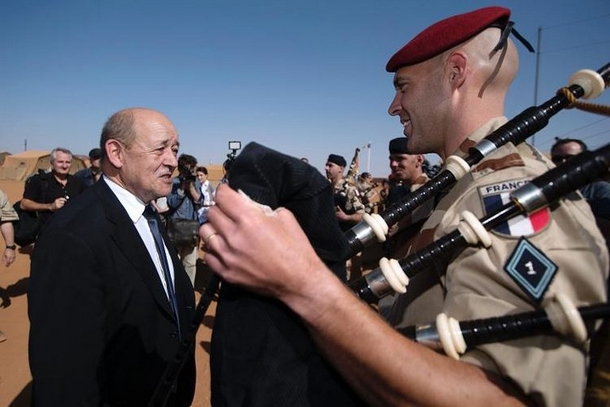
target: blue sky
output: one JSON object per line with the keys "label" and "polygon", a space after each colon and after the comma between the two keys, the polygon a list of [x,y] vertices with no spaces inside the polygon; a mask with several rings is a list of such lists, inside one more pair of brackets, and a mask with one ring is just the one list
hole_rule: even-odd
{"label": "blue sky", "polygon": [[[250,1],[218,0],[96,0],[28,0],[1,2],[0,11],[0,149],[14,153],[23,151],[26,139],[28,150],[49,150],[57,146],[69,147],[75,154],[85,154],[98,143],[101,127],[110,114],[127,106],[144,106],[159,109],[170,117],[180,133],[181,151],[196,156],[201,164],[220,163],[227,157],[229,140],[254,141],[293,156],[307,156],[312,164],[321,170],[329,153],[343,154],[349,162],[356,148],[371,142],[371,149],[361,151],[361,171],[370,169],[374,176],[388,175],[387,141],[403,134],[398,120],[386,114],[393,94],[392,77],[384,68],[388,58],[418,32],[437,20],[483,6],[498,5],[510,8],[516,29],[536,47],[539,27],[541,40],[537,103],[546,102],[579,69],[597,69],[610,61],[610,0],[505,1],[501,3],[470,0],[467,6],[458,1],[338,0],[272,0]],[[547,152],[555,136],[582,138],[592,149],[610,141],[610,118],[566,109],[552,118],[548,126],[535,136],[535,146]],[[509,119],[535,103],[536,57],[520,46],[522,68],[508,98],[506,113]],[[610,105],[610,91],[593,101]]]}

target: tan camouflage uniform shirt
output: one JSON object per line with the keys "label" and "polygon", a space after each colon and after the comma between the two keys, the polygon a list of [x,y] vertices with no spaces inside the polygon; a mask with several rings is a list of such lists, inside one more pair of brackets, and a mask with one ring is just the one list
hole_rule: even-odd
{"label": "tan camouflage uniform shirt", "polygon": [[344,211],[349,214],[358,213],[364,213],[365,211],[364,205],[360,198],[360,193],[357,187],[349,184],[344,177],[334,186],[334,193],[342,195],[346,197],[346,201]]}
{"label": "tan camouflage uniform shirt", "polygon": [[[519,237],[493,232],[491,248],[471,247],[458,254],[444,269],[427,270],[411,279],[407,293],[399,297],[390,311],[389,320],[395,326],[406,326],[431,323],[440,312],[461,321],[525,312],[540,308],[540,304],[507,273],[512,261],[526,265],[525,258],[515,250],[520,243]],[[558,406],[581,406],[586,377],[586,345],[577,345],[553,335],[545,335],[485,345],[467,351],[460,359],[510,379],[539,405]],[[541,229],[527,236],[527,240],[549,260],[557,266],[557,270],[548,283],[547,291],[538,292],[542,299],[550,297],[559,292],[568,296],[578,306],[606,302],[606,276],[608,268],[608,253],[587,203],[578,193],[574,193],[546,213],[550,216]],[[479,220],[485,215],[486,201],[499,192],[506,192],[544,173],[554,166],[542,154],[527,144],[523,143],[517,146],[510,144],[503,146],[486,158],[458,182],[448,194],[443,197],[426,223],[412,249],[413,252],[455,229],[462,211],[471,211]],[[506,122],[505,117],[492,120],[474,133],[460,147],[461,155],[482,138]],[[548,272],[548,268],[536,262],[527,266],[536,272]]]}
{"label": "tan camouflage uniform shirt", "polygon": [[19,218],[16,212],[13,207],[10,203],[8,197],[4,191],[0,190],[0,222],[17,221]]}

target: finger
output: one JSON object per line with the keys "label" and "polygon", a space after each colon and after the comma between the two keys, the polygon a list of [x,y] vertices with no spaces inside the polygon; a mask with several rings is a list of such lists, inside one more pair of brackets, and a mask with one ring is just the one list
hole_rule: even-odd
{"label": "finger", "polygon": [[207,223],[203,224],[205,225],[200,226],[199,233],[199,237],[205,242],[207,236],[208,236],[216,231],[211,224]]}
{"label": "finger", "polygon": [[279,207],[274,211],[277,218],[279,220],[285,221],[292,220],[296,221],[296,219],[293,213],[288,209],[284,207]]}
{"label": "finger", "polygon": [[212,232],[205,237],[203,238],[204,242],[205,245],[209,247],[212,240],[213,239],[219,236],[219,233],[217,232]]}
{"label": "finger", "polygon": [[214,271],[224,277],[227,268],[225,263],[227,255],[231,253],[227,249],[227,245],[225,240],[219,232],[212,232],[207,238],[205,247],[206,253],[206,262],[212,269]]}
{"label": "finger", "polygon": [[232,234],[235,229],[235,223],[224,211],[221,206],[215,205],[208,210],[208,222],[203,225],[208,227],[204,230],[205,236],[213,232],[218,232],[224,236],[228,236]]}

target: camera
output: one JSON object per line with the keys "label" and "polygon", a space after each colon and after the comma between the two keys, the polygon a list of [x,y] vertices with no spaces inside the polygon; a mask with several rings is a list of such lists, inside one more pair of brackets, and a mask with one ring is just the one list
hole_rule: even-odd
{"label": "camera", "polygon": [[181,182],[195,182],[196,177],[193,173],[193,169],[189,166],[185,165],[179,165],[178,168],[178,172],[179,172],[178,176]]}

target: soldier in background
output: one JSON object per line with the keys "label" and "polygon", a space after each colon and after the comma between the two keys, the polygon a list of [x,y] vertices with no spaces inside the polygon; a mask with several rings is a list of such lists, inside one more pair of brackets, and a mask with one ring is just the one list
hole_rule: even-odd
{"label": "soldier in background", "polygon": [[[5,246],[2,258],[2,262],[5,267],[9,267],[15,260],[16,256],[16,245],[14,239],[14,229],[13,222],[18,221],[19,217],[10,202],[6,193],[2,190],[0,190],[0,230]],[[7,340],[6,335],[0,330],[0,342],[3,342]]]}
{"label": "soldier in background", "polygon": [[[391,205],[401,201],[410,193],[429,181],[427,174],[423,171],[424,158],[423,154],[409,154],[407,147],[407,137],[399,137],[389,141],[389,164],[394,185],[390,189],[386,204]],[[386,247],[386,253],[390,258],[400,259],[406,256],[413,239],[419,231],[424,222],[428,217],[433,208],[433,199],[420,206],[411,213],[404,217],[390,229],[388,243]]]}
{"label": "soldier in background", "polygon": [[334,154],[330,154],[325,165],[326,176],[333,186],[335,195],[335,204],[337,217],[343,230],[348,230],[363,219],[362,217],[365,212],[364,206],[361,200],[358,188],[350,184],[344,175],[344,171],[347,164],[345,158],[339,155]]}

